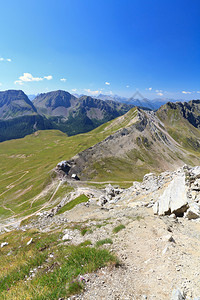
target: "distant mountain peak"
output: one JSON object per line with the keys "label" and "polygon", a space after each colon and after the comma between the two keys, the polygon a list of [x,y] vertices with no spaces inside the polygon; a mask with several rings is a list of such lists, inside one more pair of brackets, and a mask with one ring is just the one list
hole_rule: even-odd
{"label": "distant mountain peak", "polygon": [[22,90],[9,90],[5,91],[1,91],[0,94],[0,118],[3,119],[8,119],[24,115],[28,115],[35,114],[37,111],[33,104]]}

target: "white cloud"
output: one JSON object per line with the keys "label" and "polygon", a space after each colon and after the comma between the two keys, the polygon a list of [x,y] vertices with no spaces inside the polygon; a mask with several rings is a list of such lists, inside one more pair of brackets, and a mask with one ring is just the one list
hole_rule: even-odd
{"label": "white cloud", "polygon": [[101,92],[99,90],[93,91],[89,89],[85,89],[83,90],[91,95],[97,95]]}
{"label": "white cloud", "polygon": [[2,86],[2,83],[0,83],[0,86]]}
{"label": "white cloud", "polygon": [[17,80],[13,83],[16,84],[23,85],[24,84],[21,80]]}
{"label": "white cloud", "polygon": [[72,92],[76,92],[77,91],[76,87],[75,89],[71,89]]}
{"label": "white cloud", "polygon": [[197,93],[200,93],[200,91],[197,91]]}
{"label": "white cloud", "polygon": [[105,82],[105,85],[110,85],[110,83],[109,82]]}
{"label": "white cloud", "polygon": [[191,92],[186,91],[182,91],[183,94],[191,94]]}
{"label": "white cloud", "polygon": [[163,93],[162,92],[158,92],[157,95],[159,96],[163,96]]}
{"label": "white cloud", "polygon": [[51,80],[53,79],[52,75],[47,75],[49,76],[44,76],[44,79]]}
{"label": "white cloud", "polygon": [[14,82],[16,84],[23,85],[24,82],[30,82],[37,81],[35,82],[42,81],[45,79],[50,80],[53,78],[52,75],[50,75],[42,77],[33,77],[33,75],[29,73],[23,73],[23,75],[19,77],[19,79]]}
{"label": "white cloud", "polygon": [[152,87],[148,88],[149,91],[153,90],[152,89]]}
{"label": "white cloud", "polygon": [[4,61],[11,62],[11,59],[10,58],[6,58],[0,57],[0,61]]}
{"label": "white cloud", "polygon": [[67,79],[65,78],[61,78],[60,81],[65,82],[66,82]]}
{"label": "white cloud", "polygon": [[41,77],[33,77],[32,74],[28,73],[24,73],[23,76],[20,76],[19,79],[24,82],[38,81],[42,81],[44,79]]}
{"label": "white cloud", "polygon": [[127,85],[126,84],[126,88],[129,88],[131,86]]}

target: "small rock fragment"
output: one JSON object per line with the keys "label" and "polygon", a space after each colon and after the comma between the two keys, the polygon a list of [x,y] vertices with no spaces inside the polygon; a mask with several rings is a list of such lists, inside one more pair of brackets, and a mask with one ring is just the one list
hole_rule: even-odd
{"label": "small rock fragment", "polygon": [[172,295],[170,300],[185,300],[185,297],[184,297],[179,289],[175,289],[172,291]]}
{"label": "small rock fragment", "polygon": [[30,245],[32,243],[33,239],[32,237],[27,243],[27,245]]}
{"label": "small rock fragment", "polygon": [[7,242],[3,242],[2,244],[1,242],[1,248],[2,248],[7,245],[9,244]]}

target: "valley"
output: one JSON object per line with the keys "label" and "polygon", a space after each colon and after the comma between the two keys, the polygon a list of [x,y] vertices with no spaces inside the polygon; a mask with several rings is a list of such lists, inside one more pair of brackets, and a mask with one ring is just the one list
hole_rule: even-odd
{"label": "valley", "polygon": [[[133,108],[126,113],[88,132],[72,136],[68,136],[59,130],[41,130],[21,138],[0,143],[0,217],[2,268],[0,272],[1,277],[6,267],[7,257],[13,261],[4,277],[5,283],[0,290],[0,295],[6,299],[60,299],[93,299],[93,294],[98,299],[114,299],[118,297],[130,299],[170,299],[172,292],[181,294],[184,300],[199,295],[198,283],[199,265],[198,256],[191,256],[192,249],[198,252],[200,241],[198,231],[199,219],[197,210],[199,187],[191,191],[191,196],[183,206],[189,216],[196,216],[191,220],[187,217],[180,217],[178,213],[172,217],[173,213],[168,207],[162,216],[156,216],[154,206],[163,207],[160,198],[182,172],[185,178],[194,170],[189,167],[182,167],[186,164],[192,166],[199,165],[200,153],[199,149],[200,133],[198,127],[198,101],[187,104],[166,104],[156,112]],[[73,264],[70,270],[68,260],[62,258],[63,252],[66,258],[76,253],[83,262],[83,270]],[[89,252],[94,253],[94,264],[91,268],[85,255]],[[60,282],[52,290],[52,278],[60,278]],[[15,279],[16,284],[12,285],[13,272],[18,272],[22,274]],[[63,276],[64,272],[71,272],[66,284]],[[183,188],[189,192],[186,179]],[[65,168],[59,167],[58,162],[64,162]],[[25,252],[29,253],[33,260],[26,258]],[[98,255],[105,256],[105,260],[98,260]],[[192,273],[188,264],[188,258],[193,268]],[[12,253],[16,253],[17,261],[15,261]],[[171,190],[176,193],[177,185]],[[169,272],[161,275],[166,268]],[[176,276],[181,268],[181,276]],[[41,253],[36,250],[45,248]],[[190,247],[186,247],[187,239]],[[120,275],[121,283],[117,283]],[[189,237],[189,231],[194,233]],[[144,240],[149,241],[145,245]],[[28,265],[25,269],[25,261]]]}

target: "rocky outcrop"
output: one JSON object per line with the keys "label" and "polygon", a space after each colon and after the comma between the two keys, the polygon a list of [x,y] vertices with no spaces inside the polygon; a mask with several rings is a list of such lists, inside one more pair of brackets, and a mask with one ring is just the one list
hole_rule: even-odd
{"label": "rocky outcrop", "polygon": [[174,214],[179,217],[183,216],[189,219],[196,219],[200,217],[200,180],[199,182],[200,174],[200,166],[192,168],[185,166],[177,171],[175,174],[174,178],[164,190],[160,197],[155,203],[153,207],[154,214],[163,215],[167,215]]}
{"label": "rocky outcrop", "polygon": [[184,212],[186,212],[188,207],[188,203],[187,194],[185,183],[185,174],[186,173],[182,172],[180,174],[176,174],[178,175],[171,181],[169,185],[164,191],[156,203],[153,208],[155,214],[164,215],[168,215],[172,213],[173,213],[177,216],[183,216]]}

